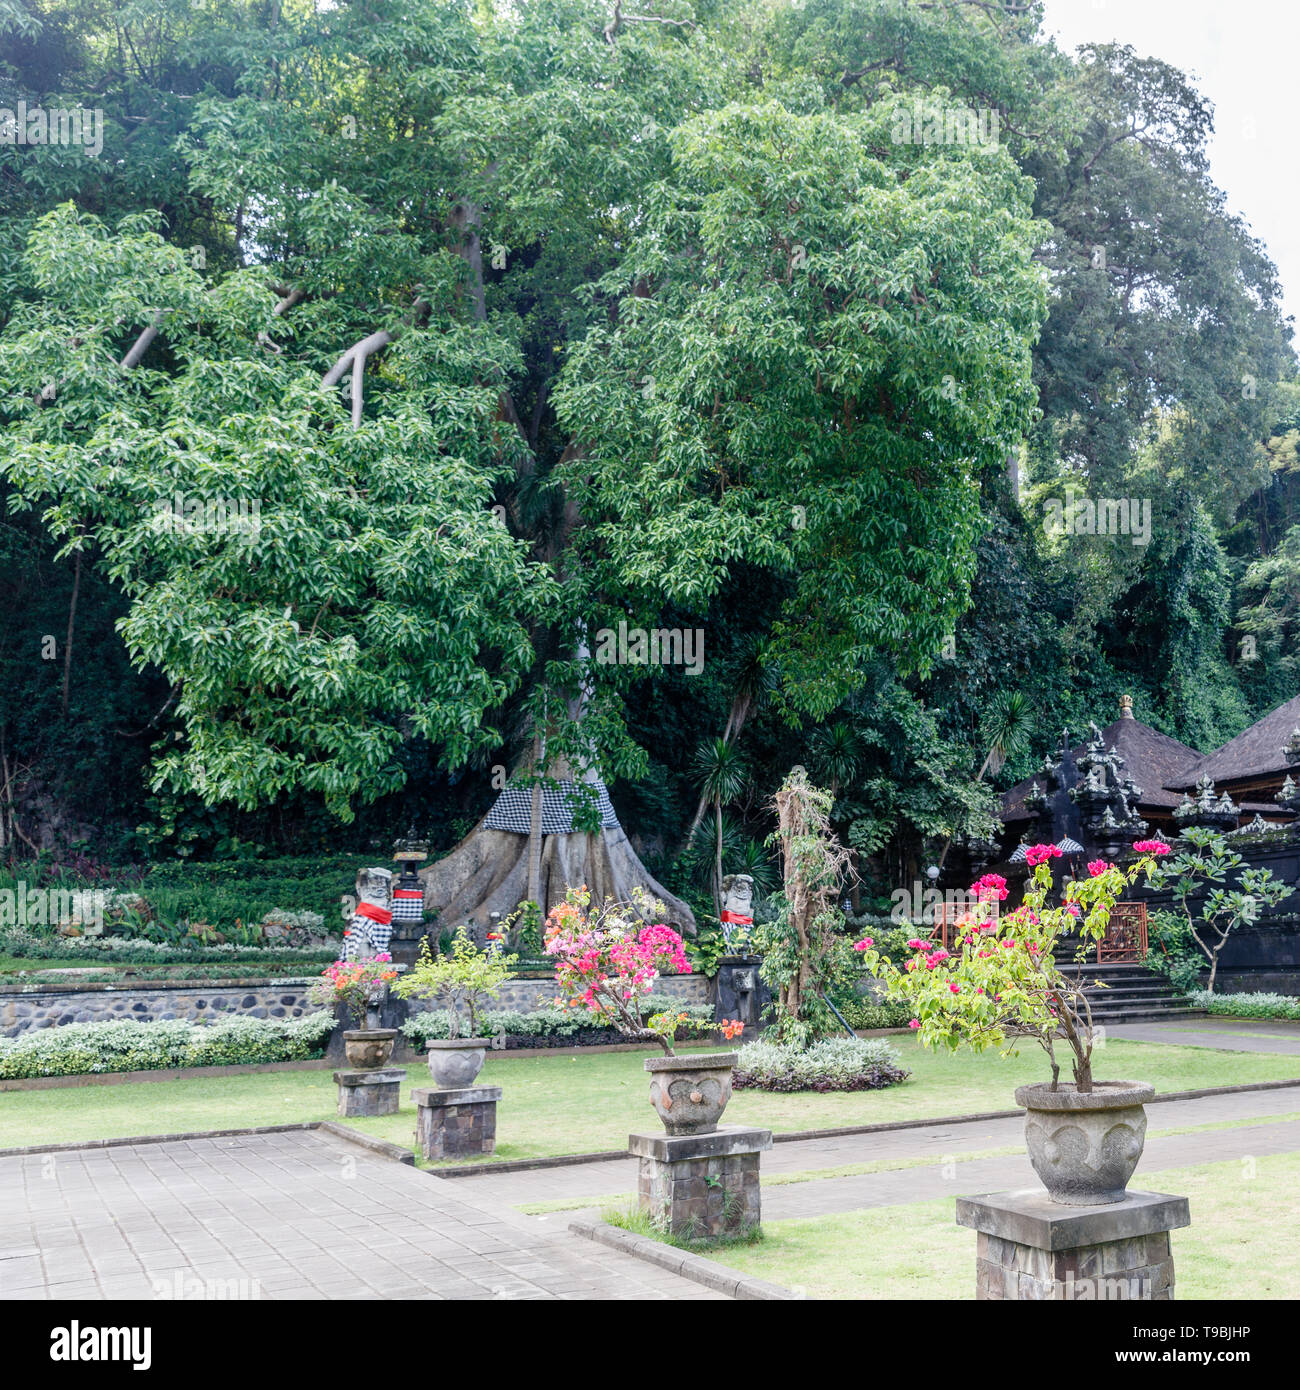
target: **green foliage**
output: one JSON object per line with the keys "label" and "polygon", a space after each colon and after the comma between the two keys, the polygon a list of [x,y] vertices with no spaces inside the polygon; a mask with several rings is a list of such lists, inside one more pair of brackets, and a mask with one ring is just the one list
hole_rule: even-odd
{"label": "green foliage", "polygon": [[[544,1007],[526,1012],[486,1009],[479,1012],[478,1021],[484,1036],[495,1037],[502,1035],[524,1038],[576,1038],[581,1034],[597,1031],[613,1042],[621,1036],[613,1027],[594,1026],[590,1019],[572,1010],[554,1007]],[[681,1037],[712,1025],[714,1008],[710,1005],[688,1004],[671,996],[650,994],[644,1002],[647,1013],[686,1013],[691,1027],[681,1029]],[[436,1009],[413,1014],[402,1027],[402,1032],[418,1048],[425,1040],[451,1038],[451,1019],[446,1010]]]}
{"label": "green foliage", "polygon": [[872,1002],[863,996],[856,996],[843,1002],[837,999],[836,1003],[840,1012],[853,1028],[863,1030],[888,1029],[906,1027],[912,1016],[912,1011],[907,1004],[895,1001]]}
{"label": "green foliage", "polygon": [[1243,856],[1230,848],[1224,836],[1210,829],[1194,827],[1182,832],[1175,854],[1151,873],[1151,887],[1170,889],[1190,939],[1209,964],[1207,991],[1213,994],[1219,955],[1230,934],[1240,925],[1256,921],[1266,907],[1277,905],[1291,894],[1292,886],[1278,879],[1271,870],[1252,867],[1242,868]]}
{"label": "green foliage", "polygon": [[418,961],[392,986],[395,996],[406,999],[416,997],[445,1001],[457,1029],[461,1026],[460,1009],[464,1007],[468,1014],[469,1036],[477,1036],[478,1014],[486,1001],[497,997],[503,984],[511,977],[518,957],[491,950],[478,950],[467,929],[462,926],[455,933],[449,955],[432,956],[427,936],[421,940]]}
{"label": "green foliage", "polygon": [[1242,1018],[1300,1020],[1300,999],[1265,992],[1214,994],[1207,990],[1191,990],[1188,995],[1189,1006],[1217,1015]]}
{"label": "green foliage", "polygon": [[65,1025],[28,1032],[12,1038],[0,1038],[0,1079],[290,1061],[319,1057],[334,1026],[333,1014],[321,1011],[296,1019],[270,1020],[236,1017],[205,1025],[181,1021],[138,1022],[116,1021]]}
{"label": "green foliage", "polygon": [[1148,931],[1149,950],[1146,965],[1164,975],[1178,991],[1188,994],[1198,990],[1204,970],[1204,959],[1192,936],[1192,928],[1186,917],[1170,910],[1155,910],[1149,914]]}
{"label": "green foliage", "polygon": [[882,1040],[871,1040],[839,1038],[820,1041],[805,1047],[762,1042],[751,1043],[741,1048],[733,1075],[733,1085],[738,1089],[755,1088],[779,1092],[804,1091],[850,1091],[879,1089],[905,1081],[911,1072],[901,1067],[901,1054]]}

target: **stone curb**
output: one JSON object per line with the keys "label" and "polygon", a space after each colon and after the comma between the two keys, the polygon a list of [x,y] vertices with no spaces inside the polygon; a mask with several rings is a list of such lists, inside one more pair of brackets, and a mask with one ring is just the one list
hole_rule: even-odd
{"label": "stone curb", "polygon": [[0,1149],[0,1159],[51,1152],[55,1153],[145,1144],[156,1144],[225,1137],[234,1137],[317,1129],[327,1122],[307,1121],[258,1127],[232,1128],[159,1135],[130,1136]]}
{"label": "stone curb", "polygon": [[643,1260],[737,1300],[770,1301],[796,1301],[801,1296],[786,1287],[744,1275],[703,1256],[630,1232],[601,1221],[574,1220],[568,1227],[570,1232]]}
{"label": "stone curb", "polygon": [[257,1127],[220,1129],[161,1135],[127,1136],[104,1139],[0,1149],[0,1158],[116,1147],[313,1130],[321,1130],[395,1161],[414,1166],[414,1153],[393,1143],[368,1135],[332,1121],[308,1121]]}
{"label": "stone curb", "polygon": [[415,1157],[413,1152],[389,1141],[382,1140],[333,1121],[321,1121],[312,1126],[354,1144],[367,1149],[385,1158],[414,1167]]}

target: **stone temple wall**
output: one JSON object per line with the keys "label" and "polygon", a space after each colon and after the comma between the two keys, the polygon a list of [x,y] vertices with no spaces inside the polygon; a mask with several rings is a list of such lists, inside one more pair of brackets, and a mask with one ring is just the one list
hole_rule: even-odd
{"label": "stone temple wall", "polygon": [[[309,1001],[310,979],[292,978],[273,982],[181,983],[148,982],[130,986],[114,985],[26,988],[0,987],[0,1036],[11,1037],[35,1029],[73,1023],[132,1020],[139,1022],[176,1019],[211,1022],[230,1015],[270,1019],[298,1018],[320,1009]],[[550,1003],[556,995],[552,979],[517,979],[506,982],[491,1009],[528,1012]],[[684,1003],[707,1003],[709,981],[702,975],[661,978],[655,992],[679,997]],[[390,999],[385,1009],[384,1026],[399,1026],[412,1013],[433,1007],[425,1001]]]}

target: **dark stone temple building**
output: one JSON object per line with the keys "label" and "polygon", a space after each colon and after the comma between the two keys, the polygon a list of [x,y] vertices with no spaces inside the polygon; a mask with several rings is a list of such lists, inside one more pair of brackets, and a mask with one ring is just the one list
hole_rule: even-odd
{"label": "dark stone temple building", "polygon": [[[1119,718],[1103,729],[1090,724],[1087,738],[1071,745],[1066,736],[1036,774],[1008,790],[1002,797],[1003,834],[988,859],[1013,884],[1024,881],[1023,846],[1047,842],[1063,847],[1062,874],[1084,872],[1087,859],[1121,857],[1137,838],[1161,838],[1172,842],[1185,827],[1200,826],[1219,830],[1249,866],[1266,868],[1297,889],[1268,916],[1235,932],[1222,952],[1219,975],[1225,989],[1300,990],[1300,696],[1284,704],[1217,750],[1203,754],[1135,719],[1130,697],[1122,698]],[[1168,905],[1168,894],[1136,893],[1153,908]]]}

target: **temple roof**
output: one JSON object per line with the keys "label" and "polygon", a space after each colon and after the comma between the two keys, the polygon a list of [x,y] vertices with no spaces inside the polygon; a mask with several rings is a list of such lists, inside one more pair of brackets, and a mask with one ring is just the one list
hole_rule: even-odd
{"label": "temple roof", "polygon": [[1298,772],[1300,760],[1288,761],[1282,751],[1291,734],[1300,724],[1300,695],[1274,710],[1218,749],[1199,758],[1193,765],[1181,770],[1172,784],[1180,789],[1193,787],[1198,779],[1207,775],[1216,783],[1287,771]]}
{"label": "temple roof", "polygon": [[[1125,762],[1127,775],[1143,790],[1137,806],[1171,809],[1182,803],[1182,792],[1169,789],[1172,781],[1181,786],[1189,768],[1202,760],[1202,755],[1195,750],[1141,722],[1126,712],[1102,731],[1106,748],[1114,747]],[[1001,819],[1006,823],[1033,819],[1023,803],[1033,782],[1047,786],[1042,771],[1010,788],[1002,797]],[[1086,751],[1088,740],[1072,745],[1071,754],[1076,761]]]}

